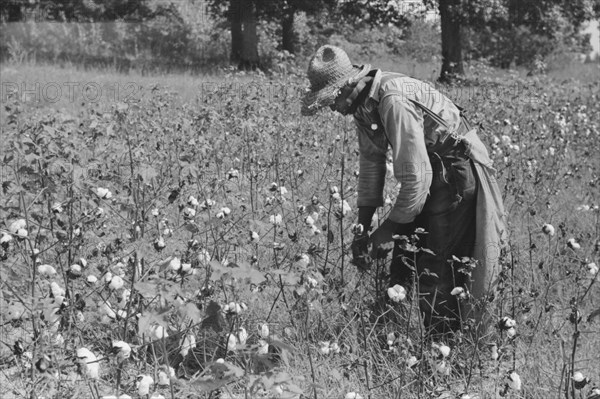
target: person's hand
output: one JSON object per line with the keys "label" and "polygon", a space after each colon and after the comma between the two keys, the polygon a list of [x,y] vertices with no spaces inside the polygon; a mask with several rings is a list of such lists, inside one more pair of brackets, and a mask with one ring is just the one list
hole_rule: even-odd
{"label": "person's hand", "polygon": [[399,224],[387,219],[370,235],[370,241],[372,245],[372,249],[371,256],[375,259],[385,258],[389,252],[393,249],[394,242],[393,237],[398,227]]}
{"label": "person's hand", "polygon": [[351,245],[352,255],[352,263],[362,270],[366,270],[370,267],[371,259],[368,249],[369,239],[367,232],[364,232],[360,234],[355,234],[354,239]]}

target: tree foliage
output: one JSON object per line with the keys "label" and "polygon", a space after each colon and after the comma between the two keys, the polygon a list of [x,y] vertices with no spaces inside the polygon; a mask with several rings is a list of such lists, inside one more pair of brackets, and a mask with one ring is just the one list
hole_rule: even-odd
{"label": "tree foliage", "polygon": [[463,0],[461,5],[463,24],[468,27],[465,44],[472,57],[489,59],[495,66],[508,67],[512,61],[518,65],[528,66],[542,59],[557,49],[565,46],[574,51],[585,51],[589,45],[589,37],[580,33],[582,25],[587,21],[600,15],[600,0],[575,0],[571,1],[555,0],[485,0],[469,1]]}
{"label": "tree foliage", "polygon": [[[467,59],[486,59],[496,66],[507,67],[512,64],[530,66],[554,53],[562,51],[583,52],[589,49],[589,37],[580,33],[582,25],[588,20],[600,17],[600,0],[430,0],[414,1],[392,0],[207,0],[207,6],[212,16],[221,21],[219,27],[231,30],[231,61],[253,67],[260,65],[258,54],[259,29],[261,22],[269,23],[270,34],[278,38],[279,45],[266,45],[295,54],[314,51],[314,45],[328,39],[331,34],[342,34],[352,41],[352,33],[355,27],[379,28],[388,24],[401,33],[397,42],[411,39],[407,36],[408,28],[426,11],[439,10],[442,28],[442,71],[460,74],[463,55]],[[126,40],[147,42],[154,37],[146,32],[149,28],[154,32],[167,32],[168,40],[159,40],[155,46],[169,47],[176,42],[178,50],[185,51],[190,41],[189,32],[195,29],[194,24],[186,23],[174,3],[144,0],[10,0],[0,2],[0,22],[17,22],[26,20],[68,22],[141,22],[152,27],[139,27],[135,37],[127,36]],[[309,41],[296,31],[299,12],[309,15]],[[196,7],[203,7],[205,3],[197,0],[187,0]]]}
{"label": "tree foliage", "polygon": [[119,21],[137,22],[150,20],[158,16],[176,15],[174,4],[164,4],[151,5],[150,0],[90,0],[86,1],[74,0],[12,0],[0,3],[0,20],[8,22],[15,22],[25,20],[31,17],[36,20],[41,20],[63,22],[96,22]]}

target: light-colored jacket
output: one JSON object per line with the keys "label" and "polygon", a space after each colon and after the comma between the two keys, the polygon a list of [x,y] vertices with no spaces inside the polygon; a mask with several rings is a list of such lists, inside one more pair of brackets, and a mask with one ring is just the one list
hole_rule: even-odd
{"label": "light-colored jacket", "polygon": [[[429,194],[432,177],[432,169],[429,159],[429,150],[437,146],[441,138],[459,129],[461,119],[460,110],[445,96],[427,83],[403,75],[377,70],[369,94],[354,114],[358,135],[360,158],[357,205],[378,207],[383,204],[383,191],[385,180],[387,151],[390,146],[394,176],[401,184],[397,199],[388,217],[396,223],[410,223],[421,212]],[[480,297],[491,290],[495,285],[499,272],[498,261],[505,234],[505,217],[501,194],[496,181],[493,167],[486,148],[477,135],[477,130],[472,130],[463,137],[467,156],[474,160],[479,186],[477,198],[476,233],[475,249],[472,256],[479,261],[479,266],[473,271],[473,279],[476,283],[470,290],[475,297]],[[426,115],[413,99],[440,117],[448,128],[442,126]]]}
{"label": "light-colored jacket", "polygon": [[[428,154],[428,148],[434,147],[446,130],[428,118],[424,118],[422,112],[410,100],[417,100],[443,118],[454,131],[460,125],[460,111],[447,97],[426,83],[403,75],[377,71],[367,98],[354,114],[358,132],[360,156],[360,171],[358,185],[358,206],[381,206],[383,202],[383,192],[386,167],[386,156],[389,144],[392,149],[391,153],[394,176],[401,184],[399,194],[389,217],[393,221],[399,223],[411,223],[422,210],[428,195],[432,177],[432,170]],[[402,94],[391,96],[384,96],[389,90]]]}

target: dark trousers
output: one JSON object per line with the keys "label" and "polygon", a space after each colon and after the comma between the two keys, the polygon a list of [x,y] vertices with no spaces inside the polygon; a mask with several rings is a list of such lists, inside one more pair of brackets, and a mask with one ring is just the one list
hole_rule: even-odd
{"label": "dark trousers", "polygon": [[[458,265],[449,262],[454,254],[459,258],[466,256],[472,256],[475,238],[475,224],[477,184],[476,173],[472,161],[460,154],[449,155],[442,158],[433,153],[430,157],[433,173],[430,194],[423,210],[413,223],[401,225],[397,231],[398,235],[412,236],[417,228],[422,228],[426,233],[418,233],[417,247],[431,250],[412,252],[398,241],[394,249],[390,272],[390,285],[399,284],[411,289],[415,270],[417,278],[420,310],[424,317],[425,326],[432,335],[445,334],[460,329],[461,323],[460,307],[456,296],[450,295],[454,287],[468,287],[467,275],[458,271]],[[416,268],[413,267],[416,259]]]}

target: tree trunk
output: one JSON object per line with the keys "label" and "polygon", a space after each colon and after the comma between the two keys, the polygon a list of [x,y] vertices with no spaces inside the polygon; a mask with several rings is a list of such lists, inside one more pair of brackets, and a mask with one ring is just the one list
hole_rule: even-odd
{"label": "tree trunk", "polygon": [[260,67],[258,48],[258,41],[256,11],[254,2],[245,0],[244,3],[246,3],[241,12],[242,18],[242,41],[241,58],[239,61],[238,68],[246,70],[254,70]]}
{"label": "tree trunk", "polygon": [[3,5],[0,9],[0,20],[7,22],[20,22],[24,20],[23,10],[22,9],[22,5],[18,3],[14,3],[8,2],[8,4]]}
{"label": "tree trunk", "polygon": [[439,81],[444,82],[449,82],[457,75],[463,75],[464,71],[462,57],[461,29],[460,6],[460,0],[439,0],[439,7],[441,22],[442,50],[442,66]]}
{"label": "tree trunk", "polygon": [[295,54],[297,37],[294,28],[294,22],[295,12],[293,8],[289,7],[284,12],[282,16],[281,24],[282,30],[282,50],[287,50],[291,54]]}
{"label": "tree trunk", "polygon": [[230,61],[236,64],[240,62],[242,57],[243,41],[242,18],[242,9],[244,0],[230,0],[229,16],[231,33],[231,48]]}

